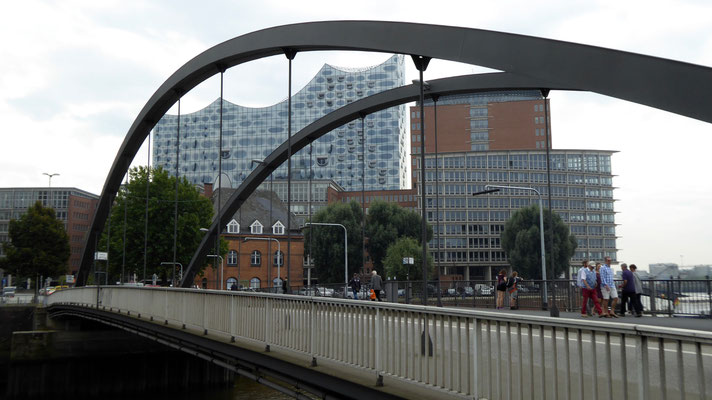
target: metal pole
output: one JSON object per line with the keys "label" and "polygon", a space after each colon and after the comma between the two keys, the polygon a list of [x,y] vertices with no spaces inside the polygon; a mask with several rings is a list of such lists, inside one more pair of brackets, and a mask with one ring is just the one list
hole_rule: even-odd
{"label": "metal pole", "polygon": [[[220,250],[219,246],[220,240],[220,235],[222,228],[222,215],[221,211],[222,207],[221,200],[222,176],[222,144],[223,122],[223,106],[224,102],[223,93],[224,66],[220,66],[220,105],[219,128],[219,146],[218,163],[219,167],[218,182],[218,196],[217,201],[218,207],[217,224],[217,228],[215,246],[215,254],[220,255]],[[220,286],[221,291],[223,286],[224,277],[222,273],[222,263],[221,261]]]}
{"label": "metal pole", "polygon": [[434,132],[435,154],[435,169],[436,191],[435,189],[436,197],[436,229],[437,257],[435,257],[435,261],[437,273],[437,306],[442,307],[441,285],[440,278],[441,273],[440,266],[440,231],[439,206],[439,161],[438,150],[437,127],[437,101],[439,97],[436,95],[431,97],[434,105]]}
{"label": "metal pole", "polygon": [[420,159],[421,163],[421,211],[422,215],[421,228],[422,263],[423,281],[423,291],[422,300],[424,305],[427,305],[427,228],[426,211],[425,158],[425,133],[424,98],[424,90],[423,71],[427,68],[430,58],[422,56],[411,55],[414,63],[419,72],[420,84],[420,94],[419,99],[420,103],[421,139],[421,148],[420,146],[421,155]]}
{"label": "metal pole", "polygon": [[365,202],[365,130],[364,123],[365,115],[361,113],[360,118],[361,116],[362,144],[362,191],[361,195],[362,215],[361,228],[362,226],[362,267],[361,271],[365,273],[365,265],[366,261],[365,252],[365,225],[366,221]]}
{"label": "metal pole", "polygon": [[296,55],[296,50],[285,47],[284,52],[288,60],[288,156],[287,161],[288,177],[287,204],[288,202],[287,223],[287,240],[288,244],[287,253],[287,281],[290,282],[291,278],[290,272],[291,260],[291,202],[292,198],[291,193],[291,158],[292,154],[291,147],[291,132],[292,128],[291,124],[292,118],[291,112],[292,106],[291,92],[292,82],[292,61]]}
{"label": "metal pole", "polygon": [[149,131],[148,140],[147,162],[146,175],[147,182],[146,185],[146,195],[145,216],[144,239],[144,248],[143,271],[143,276],[142,280],[145,284],[146,276],[147,252],[148,219],[149,218],[148,214],[150,185],[150,150],[151,134]]}
{"label": "metal pole", "polygon": [[553,215],[551,193],[550,164],[550,140],[549,129],[548,106],[548,102],[547,97],[550,90],[542,90],[542,94],[544,98],[545,128],[546,142],[546,160],[547,182],[549,217],[549,234],[550,232],[549,245],[551,254],[550,257],[550,263],[552,271],[552,277],[554,288],[550,312],[550,316],[555,317],[559,317],[559,310],[557,306],[555,290],[556,288],[556,276],[554,262],[554,244]]}
{"label": "metal pole", "polygon": [[176,141],[176,157],[175,180],[175,190],[174,213],[174,224],[173,247],[173,262],[171,278],[172,280],[172,284],[175,285],[175,265],[177,257],[177,238],[178,216],[178,192],[179,170],[179,157],[180,135],[180,113],[181,97],[178,100],[177,130]]}
{"label": "metal pole", "polygon": [[126,236],[127,214],[127,205],[129,197],[128,196],[128,181],[129,175],[127,172],[126,179],[126,183],[124,195],[124,212],[123,231],[122,254],[122,265],[120,281],[122,285],[124,282],[125,271],[126,251]]}

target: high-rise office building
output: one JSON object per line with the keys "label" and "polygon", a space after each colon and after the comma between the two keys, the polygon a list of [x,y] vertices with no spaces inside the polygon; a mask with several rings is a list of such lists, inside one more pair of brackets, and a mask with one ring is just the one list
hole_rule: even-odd
{"label": "high-rise office building", "polygon": [[[426,218],[433,227],[435,235],[429,246],[443,273],[466,279],[482,278],[491,279],[496,270],[509,264],[501,245],[500,236],[511,213],[530,204],[538,204],[538,197],[530,190],[503,190],[497,193],[478,196],[471,195],[484,190],[487,184],[535,188],[542,194],[544,206],[548,208],[548,195],[546,165],[546,136],[545,101],[538,91],[510,91],[446,97],[440,98],[435,107],[431,101],[425,103],[425,120]],[[577,267],[583,259],[600,260],[607,256],[616,259],[615,217],[611,165],[612,150],[570,150],[550,149],[552,210],[560,215],[578,241],[578,247],[570,263]],[[420,146],[422,137],[420,107],[411,107],[411,133],[413,180],[420,208]],[[438,169],[436,181],[435,122],[436,109],[438,137]]]}
{"label": "high-rise office building", "polygon": [[[397,106],[365,116],[365,142],[360,120],[339,127],[292,156],[292,179],[333,180],[346,190],[391,190],[407,187],[406,106]],[[358,69],[324,65],[312,80],[292,97],[292,134],[337,108],[382,91],[402,86],[405,82],[404,59],[402,55],[394,55],[380,65]],[[220,98],[202,110],[180,116],[180,130],[177,115],[165,115],[154,128],[153,164],[175,173],[177,135],[180,131],[179,173],[194,184],[218,182]],[[237,188],[254,168],[253,159],[262,160],[288,138],[288,105],[286,101],[264,108],[248,108],[224,101],[223,108],[222,185]],[[274,172],[274,180],[287,178],[286,163]],[[365,175],[365,185],[361,182],[362,170]]]}
{"label": "high-rise office building", "polygon": [[59,187],[55,188],[0,188],[0,258],[5,256],[1,244],[9,241],[8,229],[10,219],[19,219],[35,202],[40,201],[43,206],[53,208],[58,219],[63,222],[70,241],[70,258],[68,262],[68,272],[74,273],[78,270],[82,254],[85,237],[92,223],[99,196],[76,188]]}

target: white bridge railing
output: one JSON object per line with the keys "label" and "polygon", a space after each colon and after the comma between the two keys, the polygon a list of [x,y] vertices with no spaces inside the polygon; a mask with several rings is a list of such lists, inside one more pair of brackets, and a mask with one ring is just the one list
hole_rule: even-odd
{"label": "white bridge railing", "polygon": [[126,313],[174,325],[256,342],[287,352],[293,352],[372,372],[377,380],[397,379],[462,397],[496,399],[569,399],[663,399],[670,398],[709,399],[712,380],[712,333],[679,329],[586,320],[559,319],[478,311],[327,298],[244,292],[108,286],[79,288],[57,292],[48,297],[48,304],[74,304]]}

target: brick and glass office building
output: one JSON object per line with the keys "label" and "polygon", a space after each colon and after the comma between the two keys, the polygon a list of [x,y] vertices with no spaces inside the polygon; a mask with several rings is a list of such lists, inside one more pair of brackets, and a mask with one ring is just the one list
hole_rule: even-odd
{"label": "brick and glass office building", "polygon": [[[70,241],[70,257],[68,264],[67,272],[73,274],[78,270],[82,254],[85,236],[89,230],[93,220],[95,209],[98,203],[99,196],[76,188],[59,187],[55,188],[0,188],[0,243],[5,243],[9,241],[9,220],[18,219],[27,212],[28,208],[39,200],[45,207],[51,207],[55,210],[57,218],[63,222]],[[4,251],[0,245],[0,257],[5,257]]]}
{"label": "brick and glass office building", "polygon": [[[506,221],[515,210],[538,202],[538,196],[531,191],[503,190],[497,193],[477,196],[471,194],[485,190],[485,184],[536,188],[541,194],[548,209],[546,162],[545,109],[544,100],[537,91],[519,91],[476,94],[441,98],[437,103],[438,143],[438,178],[436,183],[434,112],[433,102],[426,102],[426,163],[426,217],[436,233],[429,246],[444,275],[465,279],[490,278],[501,268],[509,266],[506,255],[502,249],[500,237]],[[578,240],[578,247],[570,263],[577,267],[583,259],[600,260],[607,256],[616,259],[616,232],[611,161],[612,150],[550,149],[552,209],[562,217]],[[411,107],[411,132],[413,184],[418,194],[418,206],[420,210],[420,139],[420,107]],[[439,207],[436,207],[436,187],[439,188]]]}

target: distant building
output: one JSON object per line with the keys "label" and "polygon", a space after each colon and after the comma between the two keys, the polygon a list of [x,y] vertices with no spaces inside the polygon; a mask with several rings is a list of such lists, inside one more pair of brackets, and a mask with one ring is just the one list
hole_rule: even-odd
{"label": "distant building", "polygon": [[[291,240],[291,264],[288,278],[286,258],[288,253],[287,221],[288,215],[286,205],[272,192],[257,189],[248,199],[221,230],[221,237],[228,242],[228,252],[223,261],[223,278],[219,277],[219,270],[207,267],[203,276],[196,276],[194,283],[201,287],[212,289],[220,289],[222,279],[222,288],[228,290],[234,285],[245,288],[261,289],[274,287],[277,276],[288,279],[290,287],[302,286],[305,275],[303,270],[304,254],[303,236],[294,215],[290,215],[292,231]],[[206,185],[205,195],[212,198],[217,216],[217,190],[213,192],[211,185]],[[224,205],[235,189],[223,189],[220,200]]]}
{"label": "distant building", "polygon": [[[544,206],[548,208],[546,162],[546,133],[545,102],[539,91],[504,91],[442,97],[435,104],[427,99],[425,103],[425,120],[426,218],[435,230],[429,248],[446,279],[492,279],[494,271],[510,264],[501,246],[500,236],[511,213],[530,204],[538,204],[539,199],[533,191],[509,190],[478,196],[471,194],[484,191],[487,184],[535,188],[542,194]],[[552,208],[570,228],[579,242],[570,265],[578,267],[583,259],[602,260],[606,257],[617,258],[614,202],[611,163],[612,150],[550,149]],[[410,108],[413,184],[416,190],[419,210],[421,206],[421,148],[422,136],[420,106]],[[437,109],[438,168],[436,180],[435,132],[435,113]]]}
{"label": "distant building", "polygon": [[[70,241],[70,256],[67,268],[68,273],[75,274],[78,270],[81,259],[85,237],[92,224],[95,210],[100,196],[75,188],[66,187],[48,188],[0,188],[0,244],[9,242],[9,220],[14,219],[19,219],[34,202],[40,201],[44,206],[53,208],[58,219],[63,222]],[[0,245],[0,257],[5,257],[4,251]]]}
{"label": "distant building", "polygon": [[680,272],[678,264],[672,263],[657,263],[653,264],[649,264],[649,269],[651,277],[657,279],[668,279],[672,276],[676,278],[680,276]]}
{"label": "distant building", "polygon": [[[255,167],[251,160],[262,160],[288,139],[288,100],[268,107],[253,108],[236,105],[227,101],[223,101],[223,148],[219,156],[220,110],[220,98],[201,110],[186,115],[164,115],[153,130],[153,167],[161,167],[175,175],[177,135],[180,131],[179,174],[194,184],[213,183],[218,182],[219,160],[222,159],[222,185],[237,188]],[[364,122],[354,121],[336,128],[292,156],[292,180],[333,180],[346,190],[360,190],[362,186],[362,172],[365,172],[365,190],[394,190],[408,187],[407,164],[406,112],[404,104],[366,115]],[[365,68],[346,68],[324,65],[312,80],[292,96],[292,134],[334,110],[377,93],[405,85],[404,56],[395,54],[381,64]],[[274,180],[287,180],[287,163],[274,170]]]}

